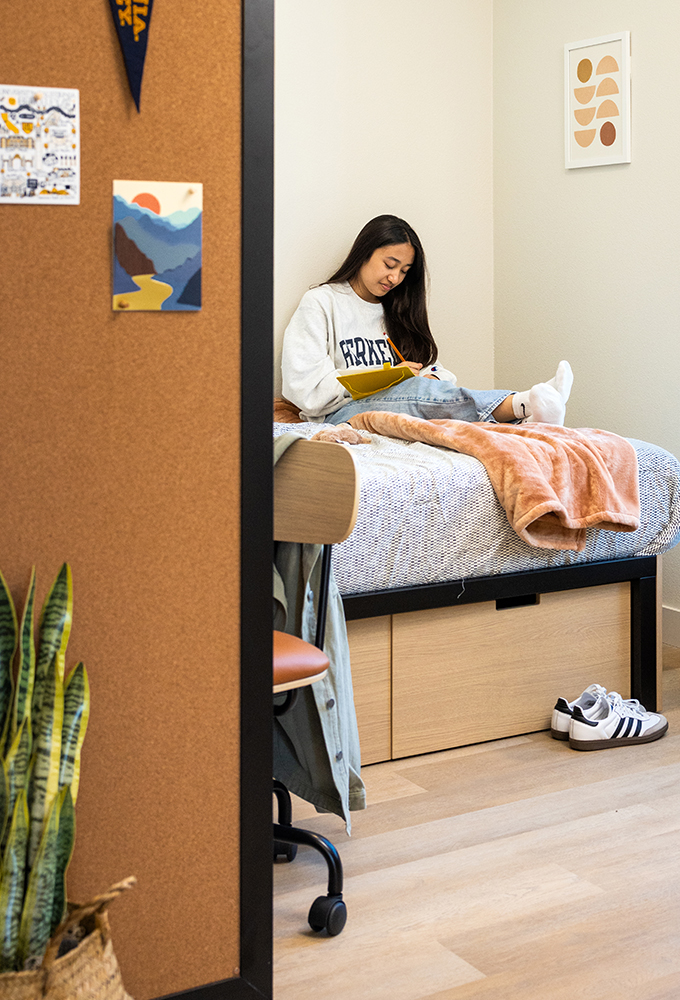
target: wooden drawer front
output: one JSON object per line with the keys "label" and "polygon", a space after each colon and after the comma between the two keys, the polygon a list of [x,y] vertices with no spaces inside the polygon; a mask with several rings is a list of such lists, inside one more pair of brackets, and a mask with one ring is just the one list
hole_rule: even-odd
{"label": "wooden drawer front", "polygon": [[628,582],[573,591],[544,594],[537,605],[497,610],[495,602],[393,615],[393,715],[392,754],[396,758],[520,734],[549,728],[553,705],[560,694],[572,701],[589,683],[598,682],[628,698],[630,685],[630,591]]}
{"label": "wooden drawer front", "polygon": [[347,622],[347,626],[356,711],[359,730],[362,765],[391,759],[391,616]]}

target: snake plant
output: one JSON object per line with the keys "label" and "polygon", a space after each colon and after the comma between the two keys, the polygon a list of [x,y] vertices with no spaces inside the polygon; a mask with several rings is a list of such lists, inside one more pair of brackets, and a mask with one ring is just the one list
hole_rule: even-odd
{"label": "snake plant", "polygon": [[64,563],[45,600],[35,638],[35,571],[32,571],[20,626],[8,586],[0,573],[0,801],[0,973],[34,967],[41,963],[50,935],[66,913],[65,873],[72,853],[75,834],[75,804],[79,779],[81,750],[89,715],[89,683],[84,665],[79,662],[65,679],[65,658],[72,622],[73,590],[70,566]]}

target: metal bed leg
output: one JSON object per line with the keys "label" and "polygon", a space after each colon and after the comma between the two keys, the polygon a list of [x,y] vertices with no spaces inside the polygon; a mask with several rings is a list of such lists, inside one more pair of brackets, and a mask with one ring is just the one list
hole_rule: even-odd
{"label": "metal bed leg", "polygon": [[656,711],[657,703],[657,634],[656,611],[656,576],[647,576],[631,580],[631,696],[638,699],[649,711]]}

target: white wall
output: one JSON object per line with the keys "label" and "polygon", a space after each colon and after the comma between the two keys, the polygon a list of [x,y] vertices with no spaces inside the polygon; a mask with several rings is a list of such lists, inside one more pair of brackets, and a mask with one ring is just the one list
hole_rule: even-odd
{"label": "white wall", "polygon": [[[495,307],[496,385],[524,386],[551,373],[562,356],[570,359],[576,378],[567,418],[573,426],[596,426],[657,443],[680,457],[680,336],[680,185],[679,181],[680,141],[677,99],[677,39],[680,34],[680,6],[673,0],[570,0],[569,4],[545,0],[494,0]],[[563,44],[624,30],[632,32],[632,164],[564,170]],[[664,604],[680,609],[680,546],[664,559]],[[664,617],[670,639],[672,613]]]}
{"label": "white wall", "polygon": [[442,362],[455,371],[461,384],[488,387],[493,381],[492,62],[492,0],[391,0],[276,0],[275,282],[276,388],[280,393],[280,349],[284,329],[305,289],[326,279],[345,256],[359,229],[373,216],[387,212],[404,218],[417,230],[426,251],[431,278],[430,319]]}
{"label": "white wall", "polygon": [[[375,0],[276,0],[275,328],[278,360],[283,331],[304,290],[327,277],[343,257],[356,233],[370,217],[388,211],[405,217],[422,236],[432,275],[431,316],[442,359],[466,385],[520,387],[549,376],[562,356],[570,359],[577,377],[567,416],[571,425],[592,425],[655,442],[680,456],[679,381],[680,132],[676,96],[676,38],[680,36],[680,8],[674,0],[569,0],[396,0],[388,6]],[[565,171],[563,147],[563,44],[622,30],[631,31],[633,78],[632,164]],[[665,605],[680,610],[680,546],[665,558]],[[666,613],[666,635],[680,634],[680,615]]]}

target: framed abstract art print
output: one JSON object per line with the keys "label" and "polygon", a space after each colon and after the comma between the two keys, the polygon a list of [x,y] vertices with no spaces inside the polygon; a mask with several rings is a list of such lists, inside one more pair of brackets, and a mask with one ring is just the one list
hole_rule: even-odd
{"label": "framed abstract art print", "polygon": [[565,165],[566,169],[631,162],[630,93],[630,32],[621,32],[565,45]]}

